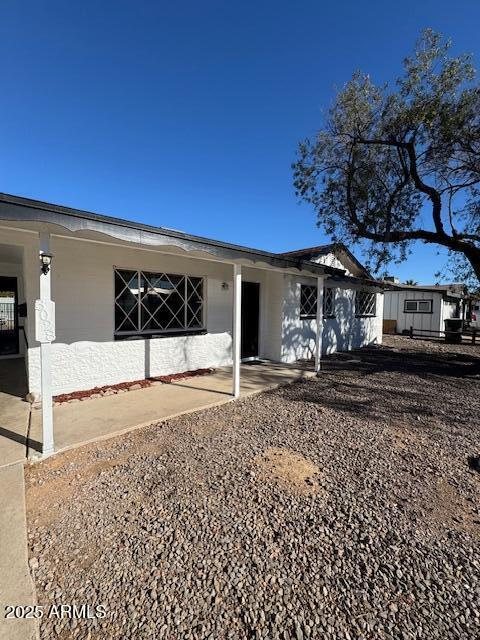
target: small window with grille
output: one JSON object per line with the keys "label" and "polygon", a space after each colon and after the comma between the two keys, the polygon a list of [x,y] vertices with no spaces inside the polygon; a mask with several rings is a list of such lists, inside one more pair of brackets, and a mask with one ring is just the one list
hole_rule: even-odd
{"label": "small window with grille", "polygon": [[317,287],[308,285],[301,284],[300,307],[300,318],[307,319],[316,317],[317,307]]}
{"label": "small window with grille", "polygon": [[162,334],[198,330],[203,328],[204,289],[203,278],[183,275],[115,269],[115,335],[144,334]]}
{"label": "small window with grille", "polygon": [[376,315],[376,294],[373,292],[359,290],[356,292],[355,305],[355,312],[356,316],[368,316],[372,317]]}
{"label": "small window with grille", "polygon": [[331,318],[335,316],[335,288],[325,288],[324,290],[323,311],[324,317],[329,317]]}

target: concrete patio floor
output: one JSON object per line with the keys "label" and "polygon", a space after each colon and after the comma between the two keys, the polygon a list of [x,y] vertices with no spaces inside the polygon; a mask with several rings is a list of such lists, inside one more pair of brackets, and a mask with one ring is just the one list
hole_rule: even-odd
{"label": "concrete patio floor", "polygon": [[30,409],[30,404],[24,400],[27,390],[25,363],[23,358],[1,360],[0,365],[0,467],[9,465],[24,461],[26,456],[26,441],[29,423]]}
{"label": "concrete patio floor", "polygon": [[[230,367],[216,370],[213,374],[176,381],[170,384],[155,383],[152,387],[125,392],[120,394],[54,406],[54,426],[55,452],[62,451],[84,444],[107,438],[181,414],[219,405],[231,401],[232,371]],[[310,363],[289,365],[266,362],[244,364],[241,367],[241,398],[246,396],[287,384],[304,377],[310,377],[314,375],[313,367]],[[42,418],[40,409],[34,409],[32,413],[29,442],[29,457],[40,456],[42,436]]]}

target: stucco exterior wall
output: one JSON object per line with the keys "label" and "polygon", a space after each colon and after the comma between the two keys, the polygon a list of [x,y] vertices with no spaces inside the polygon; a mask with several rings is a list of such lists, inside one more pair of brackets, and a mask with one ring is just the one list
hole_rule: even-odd
{"label": "stucco exterior wall", "polygon": [[[383,293],[376,293],[376,315],[371,317],[355,317],[355,296],[356,290],[337,287],[335,289],[335,318],[324,318],[323,339],[323,354],[329,354],[338,351],[345,351],[375,344],[380,345],[382,341],[383,329],[383,312],[384,298]],[[335,286],[335,283],[330,283],[327,279],[325,287]]]}
{"label": "stucco exterior wall", "polygon": [[[402,291],[389,291],[385,291],[384,316],[385,319],[396,320],[396,330],[398,334],[409,330],[410,325],[419,330],[439,331],[444,329],[443,322],[444,315],[442,294],[434,291],[418,291],[414,290]],[[404,309],[406,300],[432,300],[432,313],[405,313]]]}
{"label": "stucco exterior wall", "polygon": [[[51,242],[54,259],[52,270],[52,297],[56,304],[56,340],[52,346],[52,384],[54,395],[72,391],[201,368],[223,366],[231,363],[232,289],[232,275],[230,266],[186,257],[111,246],[54,237]],[[114,267],[203,276],[206,290],[205,335],[176,336],[148,339],[114,340]],[[40,371],[39,346],[33,341],[29,353],[29,386],[32,391],[40,391]],[[222,289],[222,282],[230,282],[228,290]]]}
{"label": "stucco exterior wall", "polygon": [[[338,351],[345,351],[373,344],[381,344],[382,340],[383,308],[383,293],[376,293],[376,317],[355,317],[355,289],[340,288],[337,283],[325,279],[324,287],[335,287],[335,318],[324,318],[322,340],[322,354],[328,354]],[[300,294],[301,284],[316,285],[316,279],[305,277],[285,276],[281,360],[285,362],[293,362],[300,359],[312,359],[315,354],[316,319],[300,319]]]}

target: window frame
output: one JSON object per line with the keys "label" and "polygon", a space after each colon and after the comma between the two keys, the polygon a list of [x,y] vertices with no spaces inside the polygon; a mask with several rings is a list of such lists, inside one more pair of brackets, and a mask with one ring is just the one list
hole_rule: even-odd
{"label": "window frame", "polygon": [[[176,336],[202,334],[206,333],[207,319],[207,304],[206,297],[207,293],[206,282],[206,277],[202,275],[196,275],[189,273],[175,273],[172,271],[157,271],[150,269],[144,269],[121,267],[113,265],[113,330],[114,338],[119,340],[138,337],[148,339],[154,337],[162,338]],[[184,279],[184,292],[183,296],[184,312],[184,322],[183,326],[178,328],[156,329],[139,329],[124,331],[116,329],[116,325],[115,314],[117,306],[117,295],[115,295],[115,277],[117,272],[132,272],[136,273],[138,281],[137,306],[137,327],[141,327],[142,294],[140,284],[143,273],[158,276],[162,275],[179,277]],[[201,281],[202,293],[201,326],[189,327],[185,326],[187,303],[186,305],[187,296],[186,298],[187,281],[190,277]],[[124,281],[126,280],[121,276]]]}
{"label": "window frame", "polygon": [[[318,302],[317,297],[317,285],[311,285],[304,283],[300,283],[300,292],[299,311],[300,319],[303,320],[315,319],[317,315],[317,306]],[[302,292],[303,288],[308,288],[314,290],[315,300],[315,313],[302,313]]]}
{"label": "window frame", "polygon": [[[360,318],[370,318],[377,317],[377,296],[376,292],[363,289],[356,289],[355,292],[355,317]],[[374,303],[373,306],[373,313],[360,313],[359,308],[359,296],[363,294],[373,296]]]}
{"label": "window frame", "polygon": [[[404,314],[433,314],[433,298],[431,299],[404,299]],[[430,310],[426,311],[420,311],[418,307],[419,307],[419,303],[424,303],[429,301],[430,305]],[[416,310],[406,310],[407,303],[412,303],[412,302],[416,303]]]}
{"label": "window frame", "polygon": [[[336,287],[324,287],[323,298],[323,316],[328,319],[329,318],[331,319],[336,317],[335,311],[336,291]],[[331,310],[328,314],[326,307],[327,295],[327,291],[331,291]]]}

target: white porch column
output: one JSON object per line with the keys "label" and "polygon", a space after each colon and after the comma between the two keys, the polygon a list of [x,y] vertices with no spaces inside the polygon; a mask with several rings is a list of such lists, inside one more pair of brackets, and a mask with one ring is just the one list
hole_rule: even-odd
{"label": "white porch column", "polygon": [[[51,271],[43,273],[39,263],[40,293],[40,298],[36,303],[36,338],[40,343],[41,379],[41,390],[43,439],[42,454],[48,454],[53,453],[54,449],[52,396],[51,373],[51,343],[55,338],[55,324],[54,305],[51,299]],[[50,234],[46,232],[40,232],[40,254],[50,254]]]}
{"label": "white porch column", "polygon": [[323,327],[323,297],[324,279],[320,275],[317,279],[317,299],[316,322],[316,330],[315,353],[315,371],[318,373],[321,367],[322,347]]}
{"label": "white porch column", "polygon": [[238,398],[240,394],[240,370],[241,348],[241,302],[242,282],[241,265],[234,265],[233,270],[233,319],[232,342],[233,377],[233,397]]}

